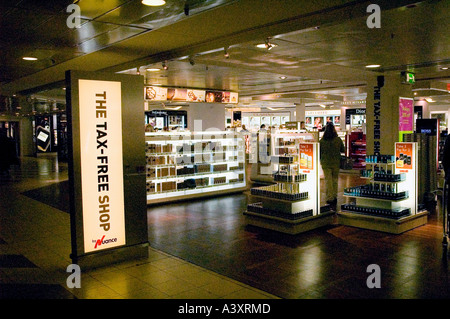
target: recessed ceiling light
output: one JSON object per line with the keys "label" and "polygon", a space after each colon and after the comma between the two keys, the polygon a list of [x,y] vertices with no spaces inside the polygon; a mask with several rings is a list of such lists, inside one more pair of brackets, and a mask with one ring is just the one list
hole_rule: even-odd
{"label": "recessed ceiling light", "polygon": [[284,76],[280,76],[280,79],[284,80],[285,79],[288,77]]}
{"label": "recessed ceiling light", "polygon": [[156,72],[162,70],[158,68],[148,68],[145,70],[152,72]]}
{"label": "recessed ceiling light", "polygon": [[448,70],[448,67],[441,67],[441,70]]}
{"label": "recessed ceiling light", "polygon": [[431,98],[425,98],[426,101],[430,103],[434,103],[435,101]]}
{"label": "recessed ceiling light", "polygon": [[35,57],[24,57],[21,59],[28,61],[34,61],[39,60]]}
{"label": "recessed ceiling light", "polygon": [[161,6],[165,4],[166,2],[163,0],[142,0],[142,4],[149,6]]}
{"label": "recessed ceiling light", "polygon": [[372,65],[367,65],[364,67],[369,68],[377,68],[381,66],[382,65],[376,64],[370,64]]}

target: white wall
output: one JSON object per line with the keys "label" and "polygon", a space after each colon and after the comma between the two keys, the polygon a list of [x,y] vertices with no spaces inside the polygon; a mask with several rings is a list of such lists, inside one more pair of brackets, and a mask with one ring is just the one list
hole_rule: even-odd
{"label": "white wall", "polygon": [[[225,105],[216,103],[191,103],[187,109],[188,111],[188,129],[192,131],[197,130],[204,130],[213,128],[217,129],[221,131],[225,130]],[[201,128],[195,127],[194,129],[194,121],[198,121],[201,120],[201,122],[197,122],[197,126],[201,124]]]}

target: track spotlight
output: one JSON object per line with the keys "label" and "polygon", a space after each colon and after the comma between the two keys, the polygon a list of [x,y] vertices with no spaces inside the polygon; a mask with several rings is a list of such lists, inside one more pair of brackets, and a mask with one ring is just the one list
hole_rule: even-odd
{"label": "track spotlight", "polygon": [[195,64],[195,62],[193,57],[189,57],[189,62],[193,67]]}
{"label": "track spotlight", "polygon": [[224,49],[224,56],[225,58],[229,58],[229,56],[230,56],[228,51],[228,47],[227,47],[225,48]]}
{"label": "track spotlight", "polygon": [[267,50],[270,50],[278,45],[275,44],[270,42],[268,38],[265,43],[265,47],[266,45]]}
{"label": "track spotlight", "polygon": [[166,70],[168,69],[167,62],[168,61],[163,61],[162,63],[162,67],[165,71]]}
{"label": "track spotlight", "polygon": [[259,48],[266,48],[267,50],[271,50],[273,48],[277,46],[277,44],[270,42],[270,37],[268,37],[265,41],[265,43],[257,44],[256,46]]}

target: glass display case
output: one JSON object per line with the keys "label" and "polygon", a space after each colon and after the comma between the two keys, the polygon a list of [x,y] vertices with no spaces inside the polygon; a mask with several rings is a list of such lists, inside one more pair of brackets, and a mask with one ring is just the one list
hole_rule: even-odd
{"label": "glass display case", "polygon": [[152,204],[176,200],[180,200],[226,193],[243,191],[247,189],[245,163],[245,146],[243,137],[235,132],[210,132],[171,132],[145,133],[146,141],[146,160],[147,204]]}

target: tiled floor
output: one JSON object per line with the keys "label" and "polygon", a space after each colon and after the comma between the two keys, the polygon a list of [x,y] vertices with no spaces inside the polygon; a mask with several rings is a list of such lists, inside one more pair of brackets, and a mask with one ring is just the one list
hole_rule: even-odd
{"label": "tiled floor", "polygon": [[[63,182],[67,180],[67,164],[57,162],[53,156],[48,157],[23,158],[21,167],[13,168],[10,177],[0,176],[0,298],[24,299],[74,299],[132,299],[237,299],[244,298],[267,299],[278,299],[275,296],[163,252],[150,247],[148,258],[115,264],[115,265],[82,272],[81,279],[81,288],[68,288],[66,281],[70,273],[65,271],[70,263],[70,227],[69,214],[64,210],[66,206]],[[37,194],[42,194],[42,198],[32,196]]]}

